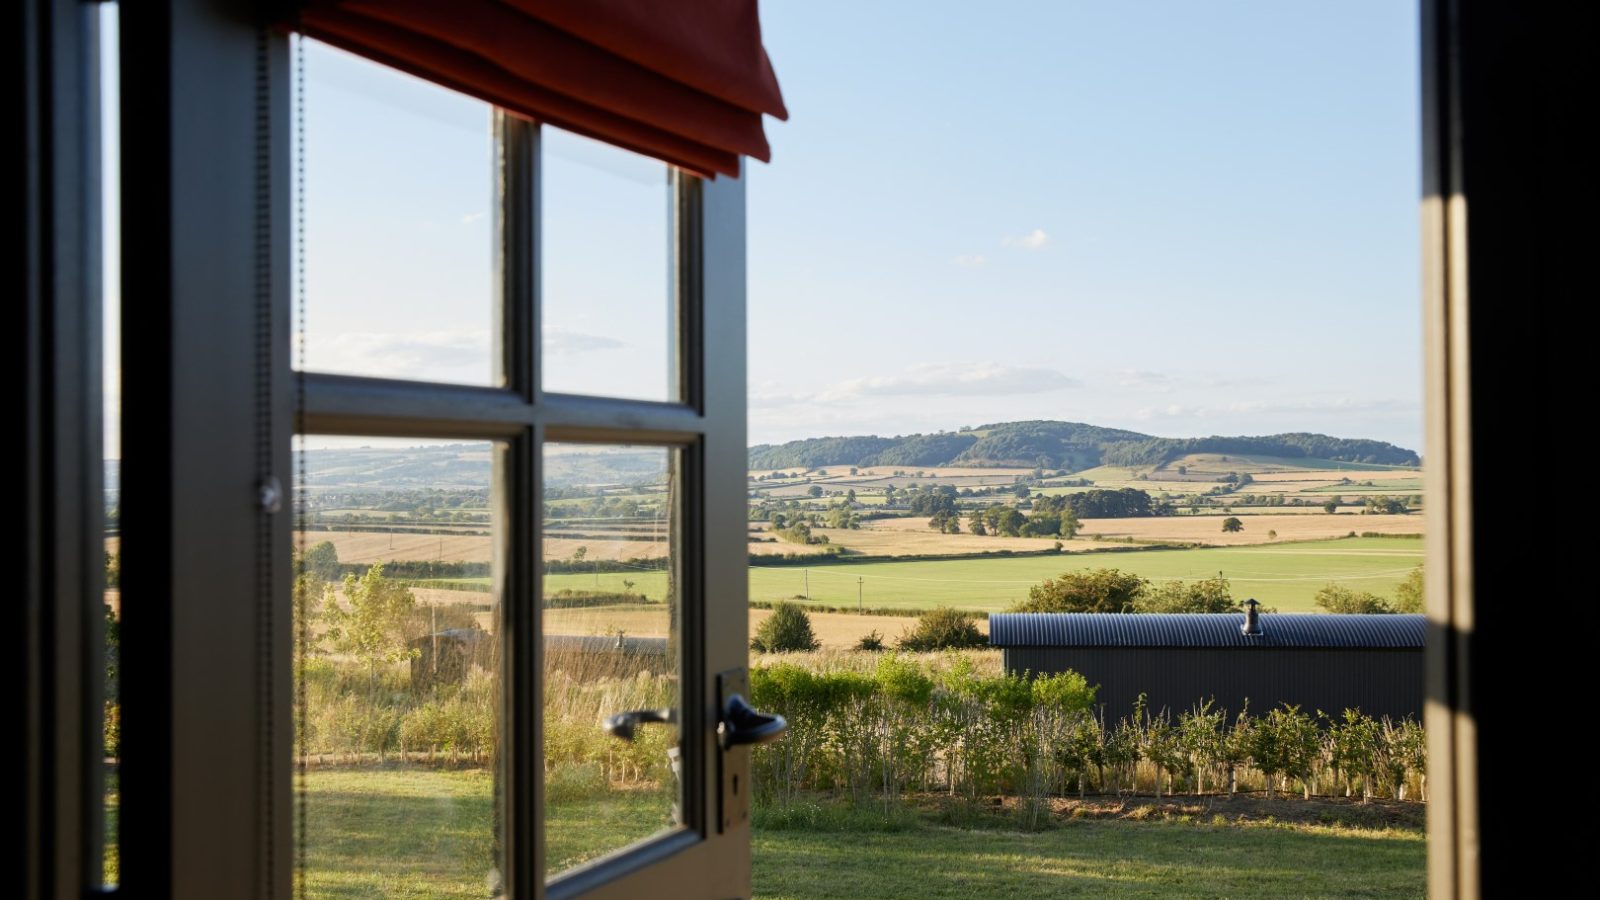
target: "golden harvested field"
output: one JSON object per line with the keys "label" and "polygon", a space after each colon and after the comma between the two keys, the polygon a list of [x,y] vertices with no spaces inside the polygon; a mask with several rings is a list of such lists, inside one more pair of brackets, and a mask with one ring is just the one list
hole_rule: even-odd
{"label": "golden harvested field", "polygon": [[[308,546],[327,540],[334,544],[340,562],[364,564],[393,560],[439,560],[447,562],[483,562],[491,560],[491,537],[486,535],[391,534],[384,532],[314,532],[307,535]],[[634,558],[659,558],[667,554],[667,542],[550,538],[545,541],[545,557],[551,559],[569,559],[579,546],[586,547],[586,559],[607,560],[622,560]],[[781,541],[776,543],[751,543],[750,553],[768,554],[804,553],[808,547]]]}
{"label": "golden harvested field", "polygon": [[[430,588],[412,587],[412,592],[419,605],[429,606],[436,605],[442,606],[456,604],[489,605],[494,599],[492,594],[486,592],[462,591]],[[485,626],[487,627],[487,613],[485,613]]]}
{"label": "golden harvested field", "polygon": [[[953,535],[939,533],[929,528],[927,517],[914,517],[864,521],[860,530],[816,529],[814,533],[827,536],[832,543],[863,554],[897,556],[995,552],[1003,550],[1032,551],[1052,549],[1056,541],[1052,538],[1005,538],[973,535],[965,532]],[[1075,540],[1063,543],[1067,549],[1090,549],[1093,545],[1088,542]]]}
{"label": "golden harvested field", "polygon": [[[780,540],[774,541],[769,540],[753,541],[748,545],[748,552],[753,555],[770,556],[781,556],[791,554],[799,555],[814,554],[820,557],[826,555],[826,545],[803,545]],[[819,529],[815,533],[825,533],[825,530]]]}
{"label": "golden harvested field", "polygon": [[[809,612],[813,632],[821,642],[824,650],[853,648],[861,637],[876,630],[890,647],[903,633],[913,627],[916,620],[911,617],[863,615],[841,613]],[[770,610],[750,609],[750,632],[752,637],[760,622],[772,614]],[[987,620],[978,620],[976,624],[979,630],[987,635]]]}
{"label": "golden harvested field", "polygon": [[309,532],[304,535],[307,547],[329,540],[333,543],[340,562],[367,564],[391,560],[436,560],[448,562],[482,562],[491,560],[491,537],[487,535],[453,535],[342,531],[328,532]]}
{"label": "golden harvested field", "polygon": [[[1182,513],[1183,517],[1196,516],[1224,517],[1237,516],[1248,524],[1251,517],[1260,515],[1264,516],[1295,515],[1331,517],[1319,504],[1333,495],[1313,495],[1316,505],[1267,507],[1245,506],[1236,506],[1225,512],[1222,507],[1204,507]],[[1335,515],[1342,516],[1362,516],[1358,508],[1340,508]],[[1347,534],[1352,528],[1358,532],[1364,530],[1353,525],[1339,533]],[[1421,513],[1413,517],[1420,519]],[[1419,525],[1418,532],[1422,530]]]}
{"label": "golden harvested field", "polygon": [[[620,628],[626,635],[640,637],[666,637],[668,628],[668,616],[662,607],[618,606],[587,609],[554,609],[544,611],[546,634],[597,636],[613,634]],[[890,645],[916,622],[913,617],[861,615],[842,613],[809,612],[813,630],[825,649],[850,649],[864,635],[876,630]],[[770,610],[750,609],[750,635],[771,614]],[[980,630],[987,634],[987,622],[980,619],[977,623]]]}
{"label": "golden harvested field", "polygon": [[585,558],[597,560],[623,560],[633,558],[661,558],[668,554],[668,544],[665,540],[659,541],[597,540],[590,538],[577,539],[567,538],[547,538],[544,544],[545,559],[570,559],[580,546],[586,548]]}
{"label": "golden harvested field", "polygon": [[1420,534],[1425,529],[1422,515],[1340,515],[1266,514],[1238,516],[1244,527],[1243,531],[1231,534],[1222,532],[1219,518],[1215,516],[1180,516],[1110,519],[1088,519],[1083,521],[1079,534],[1153,541],[1195,542],[1226,546],[1269,543],[1268,531],[1276,531],[1276,541],[1329,539],[1345,536],[1352,531],[1385,534]]}
{"label": "golden harvested field", "polygon": [[1253,480],[1259,482],[1313,482],[1336,483],[1342,478],[1348,478],[1354,482],[1416,479],[1422,474],[1417,470],[1390,470],[1368,471],[1338,470],[1321,470],[1319,471],[1298,471],[1264,472],[1252,474]]}
{"label": "golden harvested field", "polygon": [[[1105,545],[1094,537],[1146,541],[1167,541],[1228,546],[1268,543],[1274,541],[1331,539],[1348,535],[1352,531],[1385,534],[1419,534],[1425,529],[1422,515],[1362,515],[1351,511],[1332,516],[1315,507],[1280,512],[1253,514],[1248,512],[1237,514],[1244,526],[1243,532],[1229,534],[1221,531],[1222,513],[1206,515],[1084,520],[1077,539],[1063,542],[1066,551],[1103,549]],[[818,529],[815,533],[828,535],[831,542],[866,554],[907,556],[1009,550],[1050,550],[1056,541],[1050,538],[1006,538],[966,534],[944,535],[930,530],[924,517],[868,520],[859,531]],[[1269,531],[1277,531],[1276,539],[1267,537]]]}

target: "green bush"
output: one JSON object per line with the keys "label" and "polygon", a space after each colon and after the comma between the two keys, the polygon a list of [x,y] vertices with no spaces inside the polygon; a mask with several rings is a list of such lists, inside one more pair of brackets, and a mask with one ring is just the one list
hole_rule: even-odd
{"label": "green bush", "polygon": [[886,646],[882,634],[876,629],[859,639],[856,645],[856,650],[877,652],[885,650]]}
{"label": "green bush", "polygon": [[1411,571],[1397,588],[1395,600],[1393,604],[1394,610],[1399,613],[1421,613],[1424,609],[1424,593],[1423,570],[1420,566]]}
{"label": "green bush", "polygon": [[1029,588],[1029,598],[1013,607],[1014,612],[1125,612],[1136,608],[1149,584],[1143,577],[1110,568],[1069,572]]}
{"label": "green bush", "polygon": [[103,708],[103,751],[105,756],[111,758],[120,758],[120,704],[110,701],[105,701]]}
{"label": "green bush", "polygon": [[916,651],[928,651],[971,648],[987,646],[987,638],[976,627],[974,617],[967,612],[939,606],[922,614],[912,629],[902,634],[898,642],[898,647],[903,650]]}
{"label": "green bush", "polygon": [[1398,611],[1387,600],[1370,592],[1358,591],[1335,584],[1329,584],[1318,591],[1315,597],[1315,604],[1331,613],[1388,614]]}
{"label": "green bush", "polygon": [[1135,611],[1149,613],[1217,613],[1240,612],[1243,608],[1232,597],[1228,581],[1220,573],[1214,578],[1186,582],[1179,580],[1169,581],[1156,588],[1142,592],[1135,601]]}
{"label": "green bush", "polygon": [[750,645],[755,651],[767,653],[812,651],[818,649],[820,645],[813,632],[808,614],[798,603],[780,602],[773,606],[772,614],[759,625],[755,636],[751,640]]}

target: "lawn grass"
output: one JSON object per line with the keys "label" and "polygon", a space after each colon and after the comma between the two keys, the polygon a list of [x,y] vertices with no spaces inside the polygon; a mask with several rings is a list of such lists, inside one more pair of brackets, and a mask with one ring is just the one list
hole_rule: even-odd
{"label": "lawn grass", "polygon": [[493,778],[486,769],[397,768],[314,770],[309,773],[303,811],[306,896],[316,898],[481,898],[489,895],[486,887],[494,862]]}
{"label": "lawn grass", "polygon": [[[755,896],[769,898],[1128,896],[1420,896],[1425,884],[1425,842],[1420,829],[1256,822],[1242,825],[1221,817],[1203,822],[1057,819],[1038,831],[1011,830],[1005,816],[978,817],[975,828],[940,824],[929,814],[900,809],[889,815],[823,807],[811,816],[758,815],[753,839]],[[308,777],[305,895],[315,898],[421,897],[482,898],[494,850],[491,777],[482,769],[400,768],[314,769]],[[648,834],[660,823],[659,799],[649,794],[620,793],[552,805],[546,813],[546,844],[554,871]]]}
{"label": "lawn grass", "polygon": [[[452,769],[415,766],[315,769],[309,773],[305,805],[306,895],[313,898],[482,898],[488,896],[486,888],[495,857],[492,774],[485,768]],[[667,824],[661,795],[648,791],[618,790],[565,802],[551,801],[546,806],[547,871],[558,872],[648,836]]]}
{"label": "lawn grass", "polygon": [[1095,897],[1419,897],[1425,894],[1425,843],[1420,831],[1360,830],[1332,826],[1202,825],[1161,822],[1069,822],[1037,832],[974,830],[932,825],[884,833],[824,833],[800,831],[756,831],[753,846],[755,896],[775,900],[881,897],[951,898],[1088,896]]}

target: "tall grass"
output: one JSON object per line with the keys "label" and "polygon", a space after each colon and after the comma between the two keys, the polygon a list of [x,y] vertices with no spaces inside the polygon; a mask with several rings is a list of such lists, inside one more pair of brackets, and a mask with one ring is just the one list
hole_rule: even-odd
{"label": "tall grass", "polygon": [[757,798],[782,805],[821,793],[862,803],[891,803],[907,793],[940,793],[972,803],[998,794],[1018,798],[1026,820],[1038,825],[1049,797],[1093,792],[1118,795],[1256,791],[1324,795],[1426,799],[1425,738],[1416,721],[1375,720],[1351,709],[1336,718],[1286,705],[1257,716],[1244,711],[1232,716],[1204,702],[1177,715],[1151,712],[1142,701],[1119,717],[1094,706],[1093,691],[1073,672],[1031,678],[979,670],[973,655],[926,655],[921,659],[898,655],[825,653],[767,662],[751,670],[753,703],[790,719],[789,735],[754,752]]}
{"label": "tall grass", "polygon": [[[1142,702],[1118,715],[1095,706],[1093,689],[1074,673],[1029,678],[1002,672],[994,654],[823,652],[761,655],[751,670],[752,703],[789,718],[791,729],[780,741],[754,748],[755,796],[760,804],[785,807],[825,794],[891,815],[907,795],[941,795],[969,805],[996,796],[1015,797],[1025,825],[1040,826],[1054,797],[1094,793],[1120,796],[1260,792],[1264,793],[1426,800],[1425,737],[1417,722],[1374,719],[1350,709],[1335,717],[1285,706],[1262,713],[1224,711],[1203,703],[1177,715],[1149,710]],[[305,728],[301,744],[310,764],[379,765],[392,761],[485,766],[497,758],[499,691],[496,676],[474,665],[460,682],[415,686],[404,666],[385,668],[373,679],[366,667],[315,657],[304,665]],[[618,711],[677,707],[679,684],[659,653],[551,647],[542,678],[547,789],[552,803],[575,802],[621,791],[658,795],[663,809],[678,798],[671,758],[679,737],[675,725],[641,727],[629,743],[607,735],[599,723]]]}

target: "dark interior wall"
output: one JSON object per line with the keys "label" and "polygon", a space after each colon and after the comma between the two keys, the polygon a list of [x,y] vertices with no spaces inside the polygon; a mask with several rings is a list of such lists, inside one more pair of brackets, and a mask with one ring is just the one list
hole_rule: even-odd
{"label": "dark interior wall", "polygon": [[1424,685],[1422,651],[1315,649],[1248,650],[1217,648],[1069,648],[1005,648],[1004,663],[1009,672],[1054,673],[1070,669],[1084,675],[1091,685],[1099,685],[1098,699],[1109,720],[1128,714],[1140,692],[1146,693],[1152,712],[1166,708],[1175,716],[1207,698],[1233,715],[1248,701],[1251,712],[1260,714],[1285,702],[1311,713],[1321,710],[1334,717],[1350,707],[1376,717],[1422,719]]}

